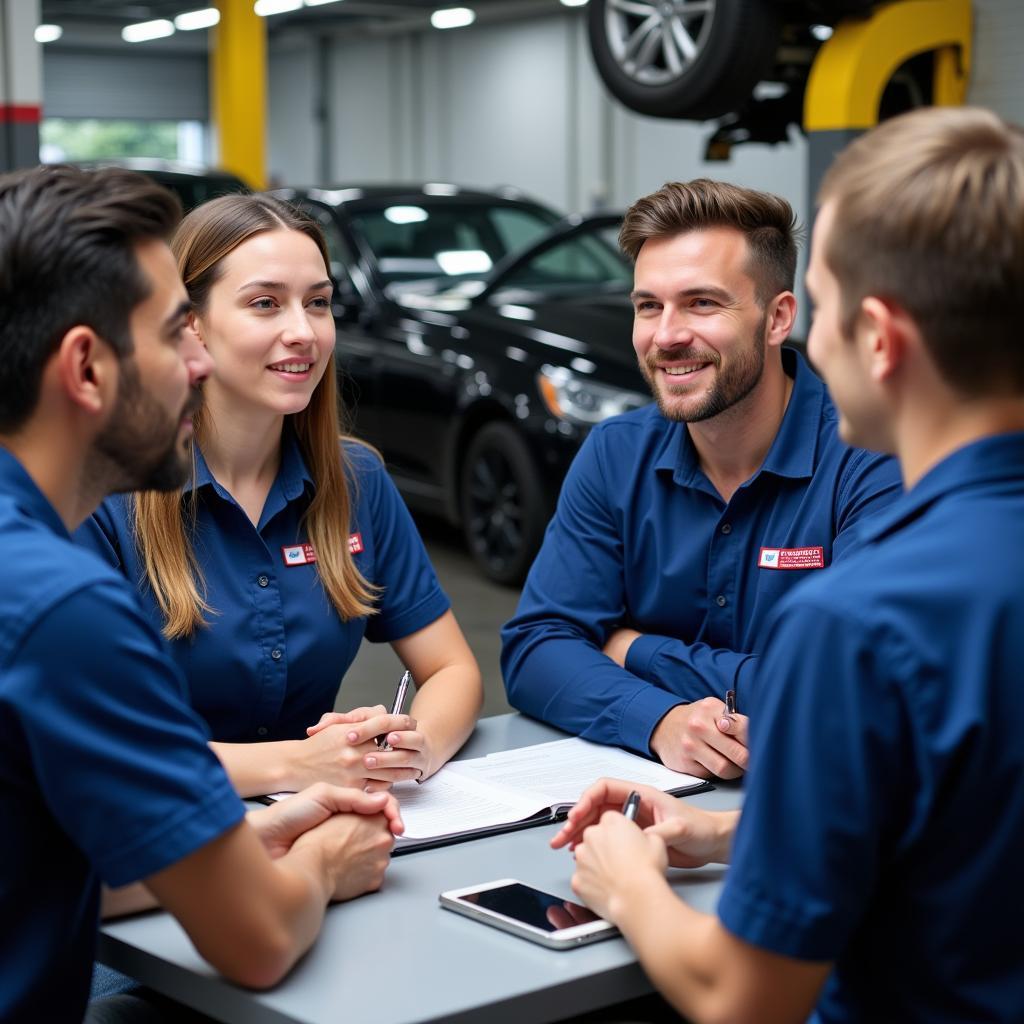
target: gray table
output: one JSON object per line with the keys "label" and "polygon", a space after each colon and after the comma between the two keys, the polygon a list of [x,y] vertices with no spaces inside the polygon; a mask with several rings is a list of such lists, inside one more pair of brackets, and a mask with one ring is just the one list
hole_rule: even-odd
{"label": "gray table", "polygon": [[[547,846],[558,827],[551,825],[395,857],[381,892],[329,908],[318,943],[282,984],[270,992],[254,993],[223,980],[197,955],[181,927],[167,914],[156,912],[107,924],[100,934],[98,959],[160,992],[220,1020],[237,1024],[352,1022],[382,1024],[419,1024],[423,1022],[548,1022],[645,994],[651,989],[626,943],[619,938],[567,951],[552,951],[439,908],[437,898],[440,891],[509,876],[569,898],[572,856]],[[562,733],[516,714],[483,719],[459,757],[470,757],[562,737]],[[723,867],[673,872],[673,886],[695,909],[713,911],[724,871]],[[739,806],[739,789],[720,787],[685,799],[712,810]]]}

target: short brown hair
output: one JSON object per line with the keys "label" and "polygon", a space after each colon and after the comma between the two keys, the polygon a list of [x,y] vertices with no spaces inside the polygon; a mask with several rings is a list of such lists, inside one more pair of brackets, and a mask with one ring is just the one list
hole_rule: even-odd
{"label": "short brown hair", "polygon": [[1024,132],[987,110],[972,108],[927,108],[888,120],[844,149],[823,180],[818,201],[835,203],[835,218],[824,256],[840,285],[842,333],[851,336],[864,298],[871,295],[901,306],[915,321],[945,382],[964,395],[1024,392],[1024,343],[1020,338],[1020,303],[1024,293]]}
{"label": "short brown hair", "polygon": [[776,195],[704,178],[687,182],[669,182],[657,191],[636,201],[627,211],[619,236],[620,247],[634,262],[644,242],[651,238],[663,238],[686,232],[719,227],[733,228],[746,236],[749,252],[748,272],[755,283],[758,302],[763,306],[779,292],[793,290],[797,255],[797,222],[791,206],[786,200]]}

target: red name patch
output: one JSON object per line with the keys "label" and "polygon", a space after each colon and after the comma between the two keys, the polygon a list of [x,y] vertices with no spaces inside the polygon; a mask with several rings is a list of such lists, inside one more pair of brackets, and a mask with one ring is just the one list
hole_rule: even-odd
{"label": "red name patch", "polygon": [[316,563],[317,557],[313,545],[309,543],[281,547],[284,562],[286,566],[298,566]]}
{"label": "red name patch", "polygon": [[348,543],[350,554],[356,554],[361,553],[364,549],[363,541],[360,533],[350,534]]}
{"label": "red name patch", "polygon": [[767,569],[794,570],[819,569],[825,567],[823,546],[787,549],[762,547],[759,554],[758,567]]}

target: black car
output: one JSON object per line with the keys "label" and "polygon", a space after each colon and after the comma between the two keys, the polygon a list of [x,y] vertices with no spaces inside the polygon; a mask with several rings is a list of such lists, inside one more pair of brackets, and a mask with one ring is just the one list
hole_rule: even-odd
{"label": "black car", "polygon": [[471,552],[486,575],[500,583],[521,583],[538,547],[567,466],[593,423],[651,400],[630,345],[632,268],[614,244],[620,214],[561,220],[550,209],[510,192],[474,192],[447,185],[278,190],[313,216],[327,233],[336,283],[337,360],[343,396],[357,434],[378,447],[408,504],[461,525]]}
{"label": "black car", "polygon": [[76,166],[91,169],[106,167],[119,167],[139,172],[151,178],[177,194],[186,213],[203,202],[221,195],[251,190],[241,179],[227,171],[183,162],[145,158],[118,158],[76,162]]}

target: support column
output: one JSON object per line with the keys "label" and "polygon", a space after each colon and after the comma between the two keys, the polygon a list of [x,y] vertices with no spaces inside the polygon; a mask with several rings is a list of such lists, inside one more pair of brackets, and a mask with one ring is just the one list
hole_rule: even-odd
{"label": "support column", "polygon": [[213,30],[210,60],[212,111],[217,143],[217,163],[236,174],[255,189],[264,189],[266,185],[267,39],[265,20],[254,13],[252,0],[216,0],[221,22]]}
{"label": "support column", "polygon": [[42,90],[41,47],[35,40],[34,33],[40,19],[40,0],[0,0],[0,172],[36,165],[39,161],[39,128]]}

